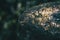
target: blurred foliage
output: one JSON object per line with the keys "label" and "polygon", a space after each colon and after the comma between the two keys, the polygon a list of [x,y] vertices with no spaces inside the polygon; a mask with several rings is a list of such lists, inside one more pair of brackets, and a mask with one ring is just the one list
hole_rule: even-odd
{"label": "blurred foliage", "polygon": [[[26,10],[34,6],[45,3],[49,2],[60,1],[60,0],[0,0],[0,40],[41,40],[39,39],[43,40],[47,39],[45,40],[57,39],[55,40],[59,39],[59,37],[60,37],[58,33],[57,35],[56,33],[56,36],[53,36],[47,31],[43,31],[45,30],[42,28],[38,28],[38,29],[33,26],[35,25],[30,26],[32,25],[26,24],[24,25],[26,26],[21,26],[18,20],[18,19],[20,15],[21,14]],[[57,36],[59,36],[58,38]],[[23,24],[22,23],[22,25],[23,25]],[[59,28],[59,30],[60,30],[60,29]],[[45,37],[46,37],[46,38],[45,39]],[[52,37],[52,38],[51,39],[51,37]]]}

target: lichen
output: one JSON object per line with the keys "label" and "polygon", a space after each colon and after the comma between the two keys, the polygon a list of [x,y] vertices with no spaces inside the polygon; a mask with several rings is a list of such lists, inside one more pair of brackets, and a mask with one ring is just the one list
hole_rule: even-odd
{"label": "lichen", "polygon": [[[39,6],[34,7],[26,11],[24,11],[24,13],[22,15],[20,15],[20,22],[23,22],[24,25],[26,22],[28,24],[36,25],[37,27],[41,27],[44,28],[45,30],[50,30],[50,29],[55,27],[55,28],[60,28],[60,24],[58,22],[56,22],[56,19],[57,21],[60,20],[60,18],[58,18],[58,20],[57,20],[57,18],[54,17],[54,15],[57,15],[59,17],[58,14],[60,14],[60,8],[59,7],[60,5],[59,5],[60,3],[59,2],[56,2],[56,3],[47,3],[46,5],[45,4],[42,4],[42,5],[38,5]],[[35,10],[34,8],[36,8]],[[57,4],[57,5],[56,4]],[[22,18],[23,18],[23,19]],[[21,19],[22,19],[22,20]],[[26,20],[27,20],[27,21]],[[21,23],[20,23],[21,24]],[[39,25],[39,26],[38,26]]]}

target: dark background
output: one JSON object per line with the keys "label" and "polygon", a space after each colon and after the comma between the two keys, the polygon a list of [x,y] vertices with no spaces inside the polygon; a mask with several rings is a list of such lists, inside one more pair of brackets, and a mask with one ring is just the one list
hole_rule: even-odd
{"label": "dark background", "polygon": [[[39,4],[47,3],[47,2],[56,2],[56,1],[60,1],[60,0],[0,0],[0,40],[55,40],[55,39],[57,40],[60,39],[59,37],[60,37],[59,34],[57,34],[55,36],[53,35],[53,36],[48,31],[44,32],[43,29],[41,28],[42,32],[39,30],[33,27],[31,28],[31,27],[28,27],[29,25],[25,27],[21,27],[21,25],[19,24],[18,19],[20,14],[22,14],[26,10],[34,6],[39,5]],[[21,5],[19,6],[19,5]],[[34,29],[32,30],[32,29]],[[59,37],[58,36],[59,36]]]}

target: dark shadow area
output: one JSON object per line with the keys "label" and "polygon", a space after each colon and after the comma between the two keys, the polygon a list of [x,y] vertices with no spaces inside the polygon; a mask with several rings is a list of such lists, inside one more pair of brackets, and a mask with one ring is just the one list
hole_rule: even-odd
{"label": "dark shadow area", "polygon": [[[43,4],[45,5],[47,3],[48,4],[51,2],[52,3],[52,5],[55,5],[55,4],[53,4],[53,2],[60,1],[60,0],[0,0],[0,40],[55,40],[56,39],[56,40],[59,40],[60,39],[60,33],[57,33],[52,35],[49,31],[51,31],[52,28],[50,30],[45,30],[41,25],[38,25],[36,26],[35,24],[32,24],[30,21],[32,20],[31,18],[28,18],[28,15],[26,16],[27,13],[32,13],[32,12],[35,13],[35,9],[37,11],[38,9],[41,9],[42,7],[41,5],[43,5]],[[58,30],[58,32],[60,32],[60,28],[55,28],[55,29],[53,28],[54,30],[56,29]],[[56,17],[56,14],[55,15],[53,13],[54,17]],[[59,14],[57,14],[58,16],[57,17],[60,19],[59,17]],[[55,22],[60,22],[60,20]],[[60,3],[57,4],[58,5],[59,4],[60,5]],[[44,8],[45,6],[43,6]],[[21,21],[23,21],[22,23]],[[39,26],[38,28],[37,26]],[[37,6],[37,7],[34,7]],[[38,8],[41,7],[41,8]],[[31,9],[29,10],[29,9]],[[33,11],[31,12],[31,11]],[[36,23],[37,24],[37,22]],[[40,6],[39,6],[40,5]],[[32,7],[33,7],[33,8]],[[31,8],[32,8],[32,9]],[[37,9],[37,10],[36,9]],[[26,12],[27,11],[27,12]],[[39,17],[40,17],[40,16]],[[21,23],[20,23],[21,22]],[[23,22],[24,22],[24,23]]]}

